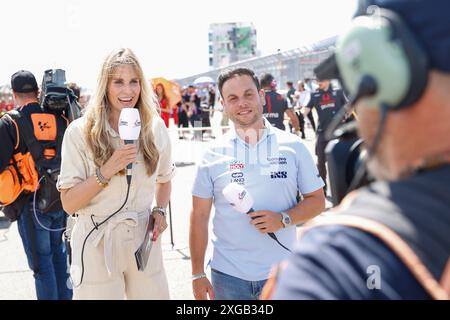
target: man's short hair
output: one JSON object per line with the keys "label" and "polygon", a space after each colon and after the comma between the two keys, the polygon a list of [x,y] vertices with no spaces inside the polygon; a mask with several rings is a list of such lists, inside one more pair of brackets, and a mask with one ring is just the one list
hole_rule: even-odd
{"label": "man's short hair", "polygon": [[241,67],[242,68],[228,69],[226,70],[221,73],[218,78],[218,88],[221,96],[223,97],[222,94],[222,88],[225,82],[236,76],[240,76],[245,75],[251,77],[258,91],[260,90],[260,86],[259,81],[257,77],[254,72],[250,69],[249,68]]}
{"label": "man's short hair", "polygon": [[260,83],[261,87],[264,88],[271,87],[274,80],[274,78],[271,74],[267,73],[261,76]]}
{"label": "man's short hair", "polygon": [[289,86],[293,86],[293,82],[292,81],[288,81],[285,83]]}

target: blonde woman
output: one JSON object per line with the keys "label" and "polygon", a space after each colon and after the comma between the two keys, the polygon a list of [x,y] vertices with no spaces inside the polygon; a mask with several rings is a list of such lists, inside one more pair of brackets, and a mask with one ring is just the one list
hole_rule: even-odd
{"label": "blonde woman", "polygon": [[[157,111],[157,99],[148,85],[136,56],[130,49],[121,49],[110,54],[103,65],[96,92],[88,107],[85,116],[71,123],[65,134],[63,144],[61,173],[57,184],[65,212],[78,215],[71,234],[72,256],[71,276],[74,288],[74,299],[169,299],[168,286],[162,259],[161,234],[166,228],[165,209],[169,201],[174,167],[171,160],[171,146],[166,128]],[[141,120],[141,131],[137,143],[125,145],[118,134],[118,122],[122,108],[138,108]],[[147,229],[147,223],[153,216],[155,224],[154,232],[155,238],[145,271],[138,270],[134,253],[142,242]],[[132,180],[129,187],[123,170],[132,162]]]}

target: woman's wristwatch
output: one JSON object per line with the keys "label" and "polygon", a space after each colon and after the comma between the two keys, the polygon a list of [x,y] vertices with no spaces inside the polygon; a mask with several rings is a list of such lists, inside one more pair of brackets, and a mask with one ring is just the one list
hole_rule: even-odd
{"label": "woman's wristwatch", "polygon": [[166,209],[162,207],[155,206],[154,208],[153,206],[152,213],[156,212],[160,214],[161,216],[165,217],[166,215]]}

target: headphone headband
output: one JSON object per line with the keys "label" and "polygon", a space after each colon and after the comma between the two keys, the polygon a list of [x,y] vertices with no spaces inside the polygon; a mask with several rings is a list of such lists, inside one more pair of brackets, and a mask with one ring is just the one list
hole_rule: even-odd
{"label": "headphone headband", "polygon": [[[343,86],[352,98],[363,98],[366,105],[373,108],[383,105],[390,110],[397,110],[413,104],[422,94],[427,84],[428,72],[428,60],[427,55],[401,17],[393,11],[379,8],[370,15],[357,16],[353,21],[349,30],[337,39],[335,56],[328,59],[314,70],[319,74],[329,74],[339,78],[342,82]],[[360,4],[360,8],[367,8],[367,0],[365,5]]]}

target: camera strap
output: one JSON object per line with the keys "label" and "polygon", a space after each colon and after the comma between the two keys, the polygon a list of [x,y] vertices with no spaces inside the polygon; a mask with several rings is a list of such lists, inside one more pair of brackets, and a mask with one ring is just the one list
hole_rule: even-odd
{"label": "camera strap", "polygon": [[29,120],[24,117],[22,113],[16,110],[10,112],[11,116],[16,120],[19,128],[20,128],[19,133],[37,166],[39,167],[43,164],[44,158],[44,150],[42,146],[34,135],[34,131]]}
{"label": "camera strap", "polygon": [[[45,149],[43,143],[40,142],[35,135],[35,131],[31,122],[32,121],[19,111],[15,110],[9,112],[10,116],[15,120],[18,126],[20,138],[24,143],[31,155],[38,169],[58,167],[59,169],[61,159],[60,150],[62,143],[64,132],[67,126],[68,122],[61,117],[54,115],[56,119],[56,136],[54,141],[47,143],[56,149],[55,156],[51,159],[47,159]],[[42,172],[38,173],[42,175]]]}

